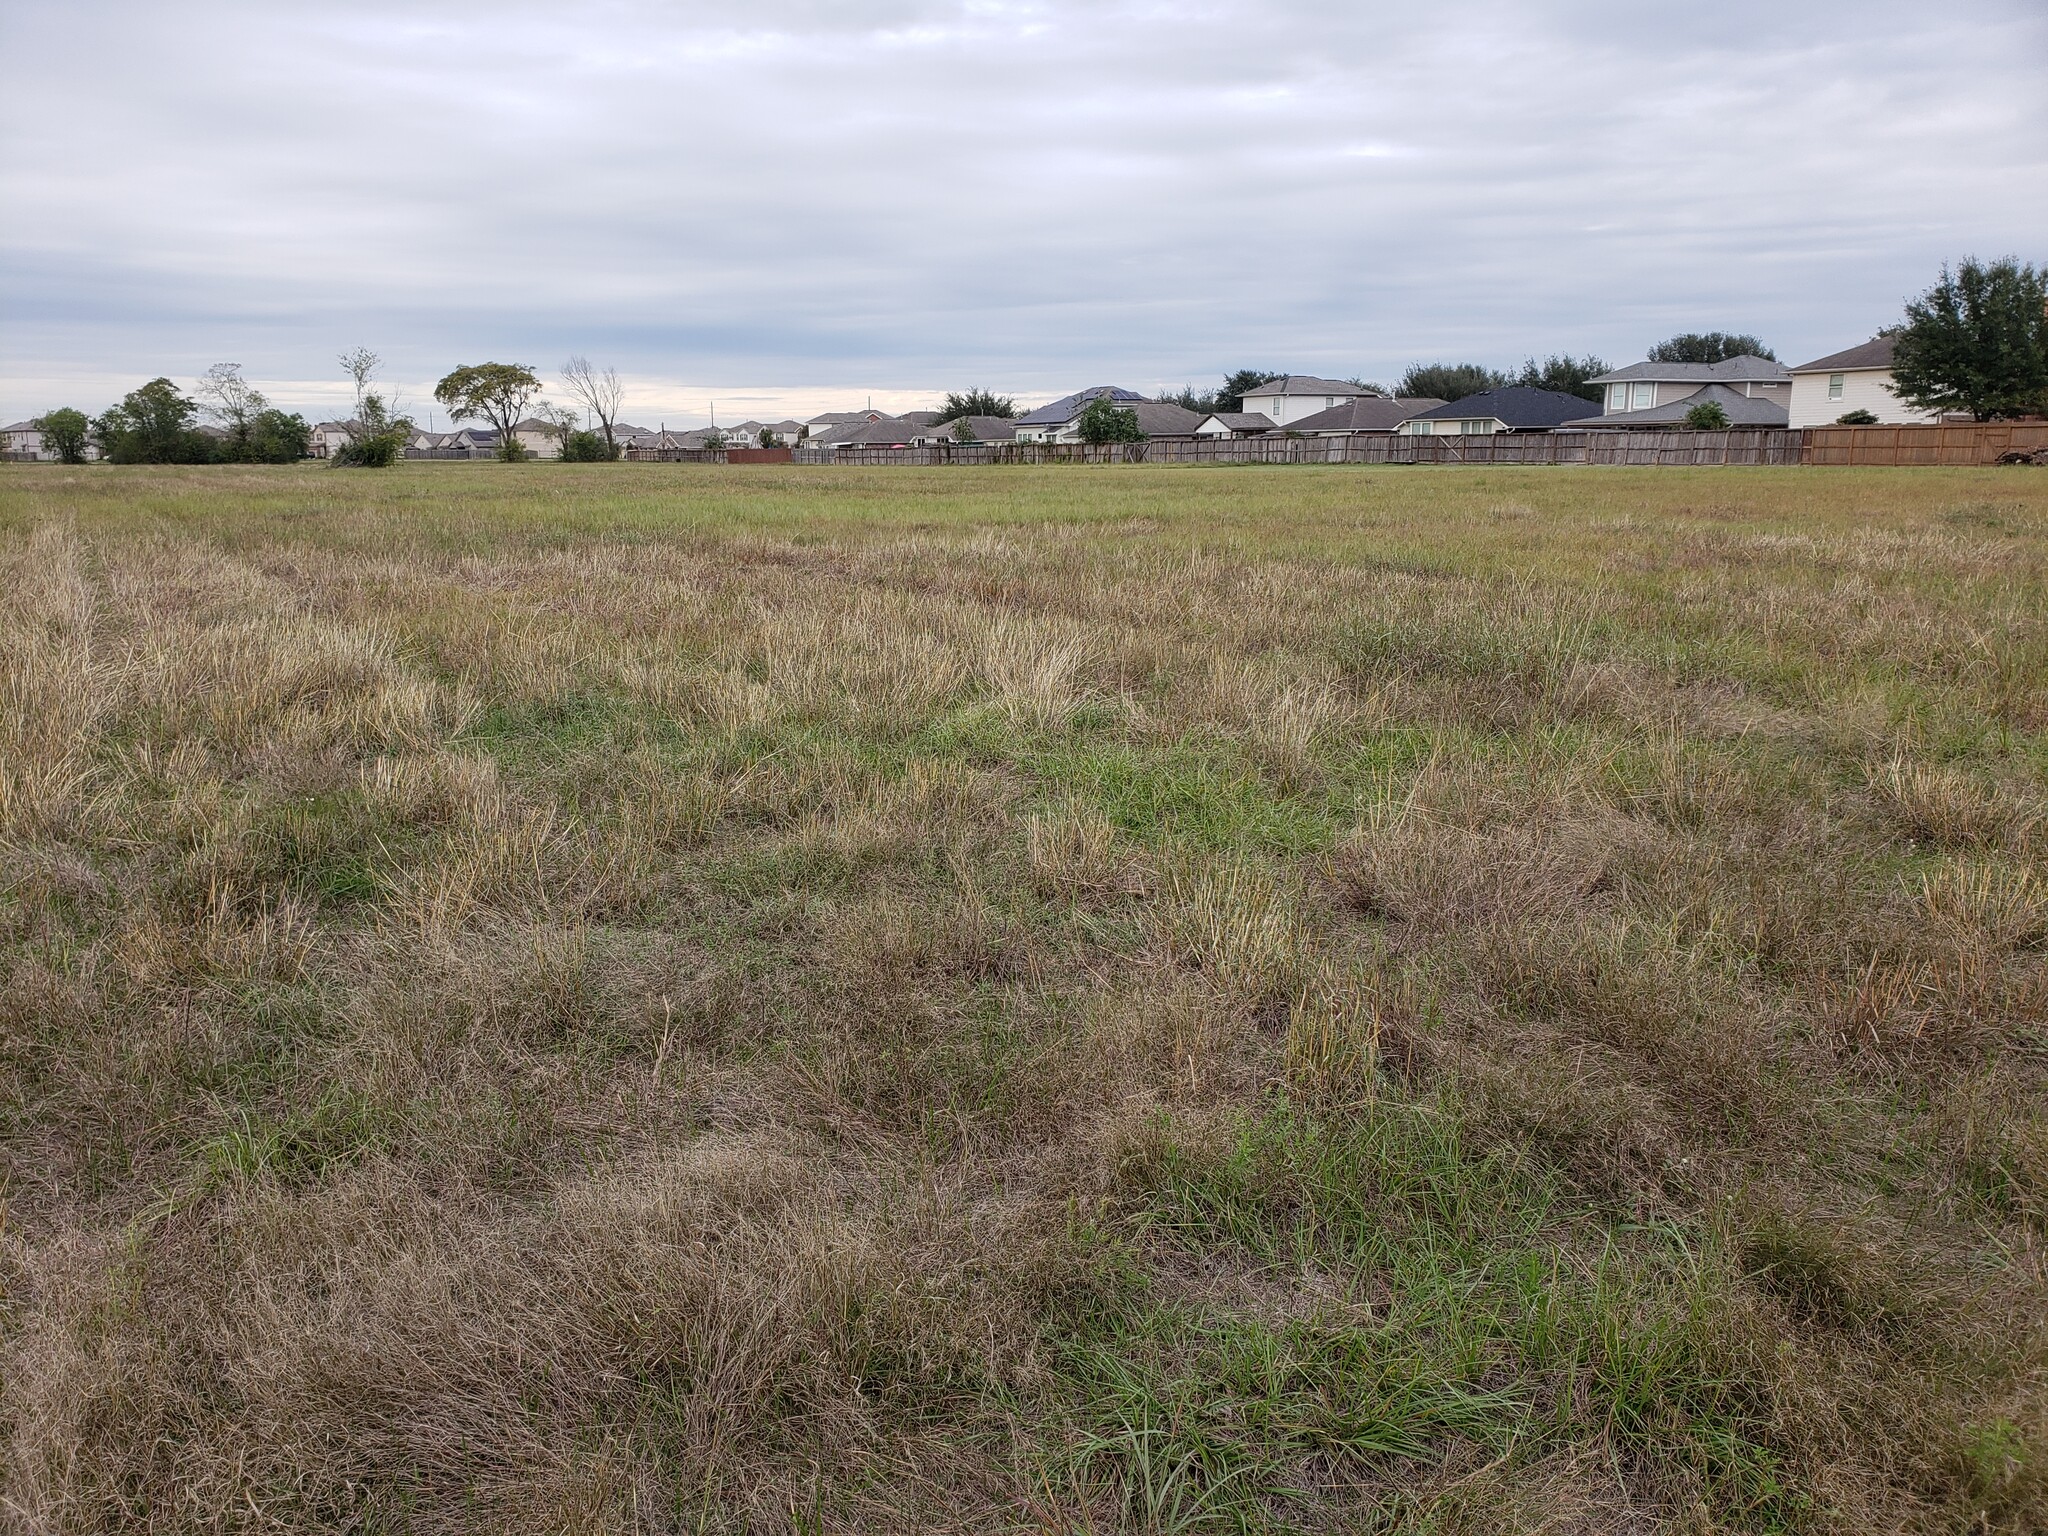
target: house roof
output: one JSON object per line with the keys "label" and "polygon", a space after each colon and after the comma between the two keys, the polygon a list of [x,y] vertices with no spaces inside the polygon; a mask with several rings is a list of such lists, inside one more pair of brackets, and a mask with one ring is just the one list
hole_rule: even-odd
{"label": "house roof", "polygon": [[26,420],[5,426],[0,430],[8,433],[40,431],[34,421]]}
{"label": "house roof", "polygon": [[813,427],[845,425],[851,423],[864,422],[882,419],[886,413],[869,410],[846,412],[825,412],[810,418],[806,424]]}
{"label": "house roof", "polygon": [[972,440],[984,442],[1013,441],[1016,434],[1016,422],[1012,418],[989,416],[968,416],[927,430],[943,437],[951,437],[958,422],[964,419],[973,435]]}
{"label": "house roof", "polygon": [[1689,411],[1702,404],[1719,403],[1733,426],[1783,427],[1789,424],[1789,412],[1784,404],[1767,399],[1748,396],[1726,384],[1712,383],[1678,400],[1642,410],[1587,416],[1564,424],[1574,428],[1618,429],[1680,425]]}
{"label": "house roof", "polygon": [[1204,417],[1201,424],[1205,425],[1212,420],[1234,432],[1263,432],[1277,429],[1275,423],[1263,413],[1249,412],[1215,412]]}
{"label": "house roof", "polygon": [[1657,362],[1639,362],[1592,378],[1588,382],[1596,384],[1630,381],[1681,382],[1787,382],[1791,372],[1780,363],[1752,355],[1743,355],[1712,364]]}
{"label": "house roof", "polygon": [[1297,420],[1289,425],[1288,430],[1305,433],[1394,431],[1403,422],[1447,402],[1431,397],[1391,399],[1375,396],[1361,396],[1348,402]]}
{"label": "house roof", "polygon": [[1136,414],[1139,427],[1147,437],[1191,435],[1203,419],[1200,414],[1168,402],[1142,401],[1128,407]]}
{"label": "house roof", "polygon": [[1099,396],[1105,396],[1117,404],[1134,406],[1148,402],[1141,393],[1114,386],[1093,386],[1060,399],[1017,419],[1019,425],[1062,425],[1076,418],[1091,400]]}
{"label": "house roof", "polygon": [[1890,369],[1893,362],[1895,339],[1888,336],[1880,336],[1861,344],[1798,366],[1789,371],[1795,373],[1853,371],[1861,369]]}
{"label": "house roof", "polygon": [[930,426],[936,423],[943,413],[935,410],[919,410],[900,413],[898,419],[920,426]]}
{"label": "house roof", "polygon": [[1270,395],[1287,396],[1355,396],[1368,393],[1363,387],[1348,381],[1326,379],[1314,376],[1286,375],[1244,391],[1245,397]]}
{"label": "house roof", "polygon": [[1522,386],[1511,386],[1480,393],[1415,414],[1410,420],[1445,420],[1494,419],[1511,429],[1556,427],[1585,413],[1590,402],[1576,395]]}

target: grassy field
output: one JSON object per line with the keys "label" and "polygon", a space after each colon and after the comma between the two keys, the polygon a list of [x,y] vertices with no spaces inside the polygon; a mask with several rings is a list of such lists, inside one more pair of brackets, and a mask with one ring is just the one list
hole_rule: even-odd
{"label": "grassy field", "polygon": [[9,468],[0,502],[0,1524],[22,1531],[2042,1531],[2048,1499],[2048,476],[2024,471],[1018,469],[937,471],[427,465],[389,472]]}

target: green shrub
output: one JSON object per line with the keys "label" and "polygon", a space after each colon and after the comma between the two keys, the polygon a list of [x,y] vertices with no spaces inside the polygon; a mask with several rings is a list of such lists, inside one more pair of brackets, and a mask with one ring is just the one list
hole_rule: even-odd
{"label": "green shrub", "polygon": [[1713,401],[1707,401],[1693,407],[1685,414],[1684,425],[1686,429],[1696,431],[1714,431],[1727,430],[1731,424],[1729,417],[1720,403]]}
{"label": "green shrub", "polygon": [[1872,425],[1878,424],[1878,418],[1867,409],[1857,408],[1838,417],[1836,424],[1853,426]]}
{"label": "green shrub", "polygon": [[616,452],[600,433],[587,430],[578,430],[570,433],[565,439],[560,457],[563,462],[607,462],[616,457]]}

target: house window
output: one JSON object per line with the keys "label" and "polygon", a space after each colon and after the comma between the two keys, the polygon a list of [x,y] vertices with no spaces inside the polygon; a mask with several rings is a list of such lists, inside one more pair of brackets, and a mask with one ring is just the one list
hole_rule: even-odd
{"label": "house window", "polygon": [[1409,425],[1410,432],[1416,435],[1431,435],[1433,428],[1433,423],[1428,421],[1412,421]]}
{"label": "house window", "polygon": [[1632,386],[1632,398],[1631,409],[1648,409],[1654,405],[1655,389],[1654,383],[1637,383]]}
{"label": "house window", "polygon": [[1628,386],[1624,384],[1613,384],[1608,387],[1608,400],[1607,409],[1611,412],[1622,412],[1628,408]]}
{"label": "house window", "polygon": [[1483,420],[1466,420],[1461,423],[1461,432],[1465,435],[1485,434],[1489,428],[1489,423]]}
{"label": "house window", "polygon": [[1840,401],[1843,397],[1845,381],[1845,376],[1839,372],[1829,375],[1827,394],[1828,401]]}

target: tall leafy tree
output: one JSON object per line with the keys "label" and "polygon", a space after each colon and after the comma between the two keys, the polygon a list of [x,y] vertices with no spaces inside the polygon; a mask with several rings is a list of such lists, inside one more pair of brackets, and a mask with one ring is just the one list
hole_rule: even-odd
{"label": "tall leafy tree", "polygon": [[1905,325],[1896,333],[1892,372],[1895,391],[1908,403],[1925,411],[1966,411],[1978,421],[2048,411],[2048,272],[2010,258],[1987,263],[1964,259],[1953,272],[1944,266],[1940,282],[1907,306]]}
{"label": "tall leafy tree", "polygon": [[1243,412],[1246,394],[1282,375],[1269,370],[1240,368],[1228,374],[1215,394],[1209,409],[1217,412],[1228,413]]}
{"label": "tall leafy tree", "polygon": [[1589,380],[1609,371],[1608,363],[1591,353],[1580,359],[1562,353],[1546,359],[1540,364],[1533,357],[1528,359],[1514,381],[1517,385],[1576,395],[1596,404],[1603,400],[1602,387],[1591,384]]}
{"label": "tall leafy tree", "polygon": [[57,454],[60,461],[66,464],[81,464],[85,462],[85,451],[91,438],[92,424],[83,412],[70,408],[58,408],[35,418],[32,424],[41,434],[46,446]]}
{"label": "tall leafy tree", "polygon": [[104,455],[114,463],[208,463],[215,455],[212,441],[193,427],[200,409],[167,378],[160,377],[131,392],[94,421],[94,433]]}
{"label": "tall leafy tree", "polygon": [[1458,364],[1435,363],[1411,365],[1401,379],[1396,391],[1401,398],[1433,398],[1452,401],[1506,386],[1512,381],[1509,375],[1482,365],[1467,363]]}
{"label": "tall leafy tree", "polygon": [[1775,361],[1777,355],[1756,336],[1744,333],[1680,333],[1652,347],[1646,356],[1652,362],[1712,364],[1747,355]]}
{"label": "tall leafy tree", "polygon": [[944,423],[971,416],[1011,419],[1018,414],[1015,400],[984,388],[973,388],[963,393],[953,392],[946,396],[938,421]]}
{"label": "tall leafy tree", "polygon": [[516,462],[524,455],[512,428],[526,416],[543,387],[532,369],[523,366],[491,362],[458,367],[437,384],[434,397],[448,410],[453,421],[484,420],[499,434],[498,458]]}

